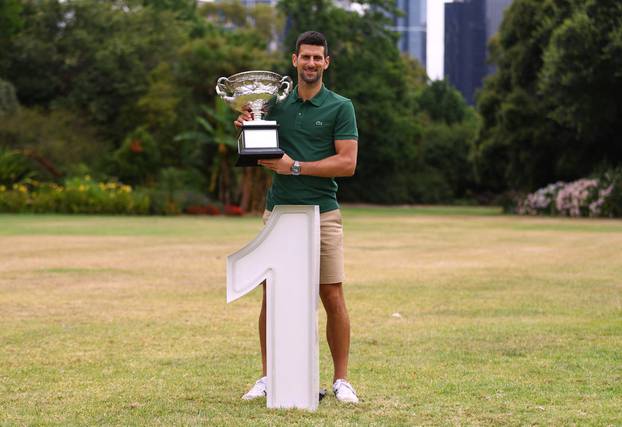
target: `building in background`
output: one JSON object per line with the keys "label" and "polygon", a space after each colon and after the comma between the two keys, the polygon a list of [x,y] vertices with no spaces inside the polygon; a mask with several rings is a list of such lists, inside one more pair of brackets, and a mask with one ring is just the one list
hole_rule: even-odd
{"label": "building in background", "polygon": [[469,104],[474,105],[476,92],[482,86],[484,78],[495,70],[493,65],[488,64],[488,41],[497,33],[503,17],[503,13],[512,0],[456,0],[445,4],[444,23],[444,75],[463,95]]}
{"label": "building in background", "polygon": [[406,53],[420,62],[425,68],[426,62],[426,21],[427,17],[426,4],[426,0],[397,0],[397,7],[405,14],[394,18],[394,28],[400,35],[398,46],[401,52]]}
{"label": "building in background", "polygon": [[444,73],[447,78],[463,95],[469,104],[474,104],[475,92],[481,86],[483,79],[487,74],[486,51],[487,34],[486,27],[486,0],[466,0],[445,4],[445,26]]}

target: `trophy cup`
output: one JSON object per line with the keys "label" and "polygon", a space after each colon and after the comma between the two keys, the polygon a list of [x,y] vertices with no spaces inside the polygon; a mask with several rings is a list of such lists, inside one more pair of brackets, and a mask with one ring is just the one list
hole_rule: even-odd
{"label": "trophy cup", "polygon": [[217,80],[216,93],[235,110],[241,112],[246,112],[250,109],[254,119],[250,121],[244,121],[238,141],[238,159],[235,166],[257,166],[257,160],[264,159],[282,158],[284,152],[279,148],[278,131],[278,125],[276,121],[270,121],[262,120],[262,116],[267,113],[272,102],[280,102],[284,100],[292,89],[292,82],[289,76],[283,77],[276,73],[267,71],[248,71],[235,74],[229,77],[221,77]]}

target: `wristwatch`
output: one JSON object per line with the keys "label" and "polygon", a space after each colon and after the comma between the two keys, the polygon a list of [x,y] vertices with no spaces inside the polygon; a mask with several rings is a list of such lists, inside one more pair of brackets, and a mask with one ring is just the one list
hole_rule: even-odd
{"label": "wristwatch", "polygon": [[297,176],[301,174],[301,166],[299,161],[294,161],[293,165],[292,165],[290,170],[291,170],[292,175]]}

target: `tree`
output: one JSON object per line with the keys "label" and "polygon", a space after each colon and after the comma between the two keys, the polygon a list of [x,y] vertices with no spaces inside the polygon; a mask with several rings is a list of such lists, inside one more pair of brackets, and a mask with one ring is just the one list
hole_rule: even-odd
{"label": "tree", "polygon": [[421,91],[417,98],[418,103],[421,110],[427,113],[432,120],[443,122],[449,125],[463,121],[467,113],[468,106],[461,94],[446,81],[433,81]]}
{"label": "tree", "polygon": [[573,131],[581,142],[576,148],[578,161],[587,163],[592,167],[601,163],[617,164],[622,161],[622,144],[618,142],[622,131],[622,6],[619,1],[590,0],[581,3],[570,17],[553,31],[550,42],[543,54],[543,64],[537,88],[551,107],[550,118]]}
{"label": "tree", "polygon": [[61,107],[81,112],[100,128],[103,134],[118,145],[128,133],[140,125],[132,120],[137,117],[136,102],[147,90],[149,72],[160,63],[172,60],[179,46],[183,44],[188,32],[187,25],[179,21],[173,12],[159,11],[143,7],[117,8],[114,3],[89,0],[62,3],[50,0],[25,4],[23,15],[24,28],[11,39],[11,47],[6,59],[7,65],[1,72],[15,85],[21,104],[28,106]]}
{"label": "tree", "polygon": [[2,70],[6,68],[6,53],[9,52],[11,38],[22,28],[23,22],[21,17],[22,5],[19,0],[3,0],[0,4],[0,76],[2,76]]}
{"label": "tree", "polygon": [[233,167],[233,151],[237,146],[237,142],[231,135],[230,129],[233,117],[224,101],[216,99],[214,108],[203,106],[203,110],[205,117],[201,116],[195,117],[200,130],[184,132],[176,137],[175,141],[194,143],[195,153],[194,157],[198,157],[199,150],[210,143],[216,147],[216,154],[212,159],[211,168],[211,176],[208,191],[216,195],[223,204],[228,205],[232,203],[234,187],[233,182],[235,178]]}
{"label": "tree", "polygon": [[482,188],[501,191],[509,188],[530,191],[557,180],[570,180],[588,175],[603,164],[615,165],[622,162],[622,148],[615,142],[620,132],[621,103],[620,50],[619,36],[622,32],[621,5],[616,0],[577,2],[570,0],[515,0],[507,11],[498,36],[492,41],[491,50],[492,57],[497,66],[497,73],[486,80],[477,102],[483,121],[477,144],[476,156],[478,173]]}

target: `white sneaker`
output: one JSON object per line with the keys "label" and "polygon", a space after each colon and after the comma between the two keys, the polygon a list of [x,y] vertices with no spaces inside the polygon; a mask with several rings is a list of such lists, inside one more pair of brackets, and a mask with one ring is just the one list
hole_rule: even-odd
{"label": "white sneaker", "polygon": [[253,386],[241,399],[248,400],[252,400],[258,398],[267,396],[266,385],[267,387],[267,376],[265,376],[256,381],[256,382]]}
{"label": "white sneaker", "polygon": [[343,379],[337,379],[333,385],[333,391],[337,400],[344,403],[358,403],[359,400],[354,389],[350,383]]}

